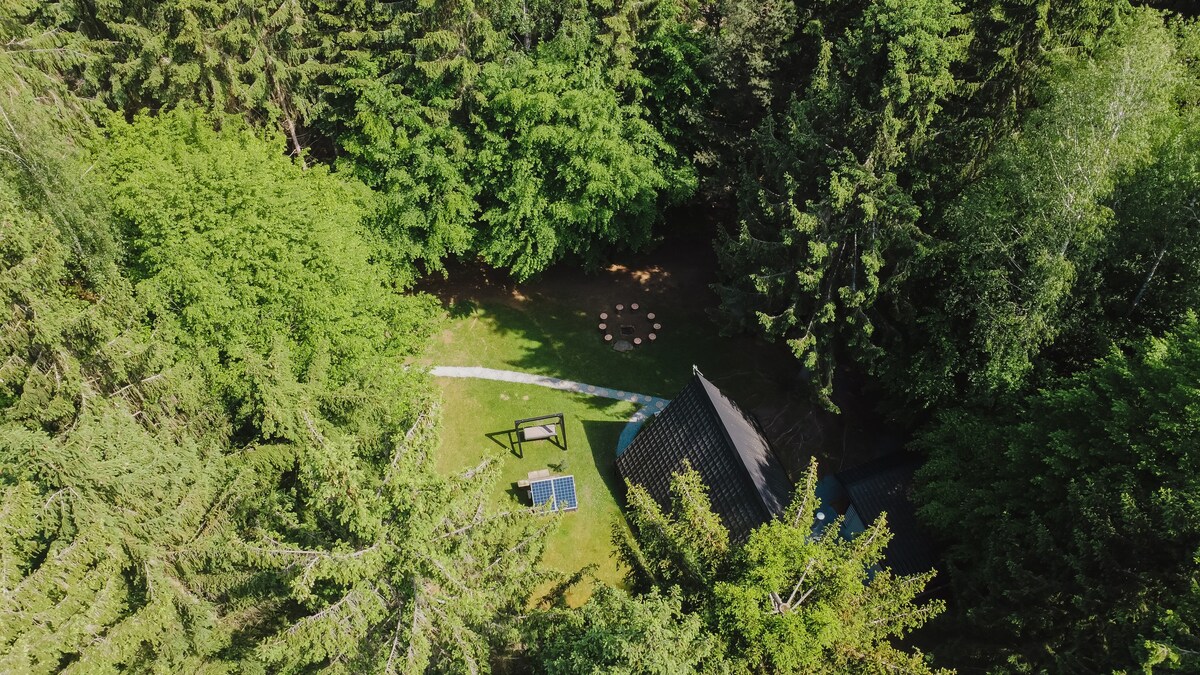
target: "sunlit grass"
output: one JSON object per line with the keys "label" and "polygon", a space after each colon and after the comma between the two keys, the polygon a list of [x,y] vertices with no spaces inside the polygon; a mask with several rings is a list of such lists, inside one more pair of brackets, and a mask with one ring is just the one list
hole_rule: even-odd
{"label": "sunlit grass", "polygon": [[[699,308],[664,303],[654,309],[664,325],[657,343],[619,354],[601,341],[594,314],[581,299],[552,295],[545,289],[528,297],[495,297],[485,301],[460,301],[448,307],[451,317],[421,361],[427,365],[478,366],[552,376],[625,391],[670,398],[688,381],[694,363],[719,386],[748,397],[767,395],[766,382],[781,371],[778,358],[749,339],[720,338],[718,329]],[[623,489],[615,468],[616,442],[625,423],[637,408],[632,404],[533,386],[483,380],[436,378],[444,396],[444,429],[437,462],[441,472],[459,471],[476,465],[485,455],[503,453],[502,480],[494,495],[497,510],[528,505],[528,495],[514,484],[535,469],[557,468],[556,473],[575,474],[580,502],[579,511],[558,516],[560,524],[547,543],[543,564],[568,575],[592,564],[599,580],[618,585],[621,580],[611,543],[612,527],[623,522],[620,502]],[[525,457],[516,457],[501,446],[515,419],[560,412],[566,413],[569,451],[564,453],[548,442],[525,443]],[[587,590],[576,592],[572,600],[581,601]],[[499,432],[495,442],[487,436]]]}
{"label": "sunlit grass", "polygon": [[[482,380],[441,379],[437,380],[444,394],[444,428],[437,458],[438,470],[449,473],[476,466],[484,457],[502,453],[501,481],[495,488],[494,503],[498,510],[529,507],[527,491],[516,488],[516,482],[534,470],[546,468],[575,476],[579,502],[577,512],[543,516],[561,521],[548,540],[543,564],[567,575],[595,563],[597,578],[615,585],[621,583],[611,544],[612,526],[622,522],[619,484],[613,460],[617,439],[628,417],[636,410],[635,404],[574,394],[535,386]],[[545,440],[523,444],[523,457],[518,457],[498,443],[508,444],[504,432],[512,428],[515,419],[560,412],[565,413],[568,451],[564,452]],[[497,431],[496,442],[487,436]]]}

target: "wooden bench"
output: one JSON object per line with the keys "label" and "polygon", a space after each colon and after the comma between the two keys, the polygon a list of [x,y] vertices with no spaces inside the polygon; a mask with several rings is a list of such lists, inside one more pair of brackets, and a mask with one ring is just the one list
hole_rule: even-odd
{"label": "wooden bench", "polygon": [[567,431],[565,427],[565,420],[562,412],[554,414],[515,420],[513,428],[516,444],[515,451],[518,456],[523,456],[522,444],[526,442],[546,440],[563,450],[567,451]]}
{"label": "wooden bench", "polygon": [[522,441],[543,440],[558,436],[557,424],[550,424],[548,425],[541,425],[526,427],[519,430]]}
{"label": "wooden bench", "polygon": [[516,485],[520,488],[529,488],[532,483],[552,477],[552,471],[549,469],[540,469],[538,470],[527,472],[527,478],[518,480]]}

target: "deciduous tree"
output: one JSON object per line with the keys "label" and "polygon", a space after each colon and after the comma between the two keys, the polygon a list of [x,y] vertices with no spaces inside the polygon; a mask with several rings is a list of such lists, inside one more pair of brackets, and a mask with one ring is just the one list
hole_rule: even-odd
{"label": "deciduous tree", "polygon": [[1031,115],[1022,133],[996,152],[982,178],[963,192],[937,227],[938,246],[930,246],[911,284],[912,294],[932,291],[935,305],[915,322],[917,352],[911,368],[894,370],[898,387],[926,403],[965,389],[978,393],[1019,389],[1032,369],[1035,357],[1064,327],[1063,309],[1068,305],[1080,272],[1094,263],[1116,224],[1107,203],[1120,176],[1148,162],[1162,125],[1169,120],[1173,92],[1178,76],[1172,39],[1156,13],[1131,13],[1094,57],[1066,67],[1054,78],[1050,101]]}

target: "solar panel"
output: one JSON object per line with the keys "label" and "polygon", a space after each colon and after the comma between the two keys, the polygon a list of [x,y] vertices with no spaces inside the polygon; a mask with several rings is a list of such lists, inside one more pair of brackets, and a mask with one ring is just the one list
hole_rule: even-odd
{"label": "solar panel", "polygon": [[550,510],[555,510],[555,506],[553,502],[553,481],[548,479],[533,482],[530,486],[532,499],[534,506],[541,506],[550,502]]}
{"label": "solar panel", "polygon": [[535,481],[530,484],[530,491],[534,507],[548,505],[548,511],[575,510],[579,507],[573,475]]}
{"label": "solar panel", "polygon": [[573,476],[566,476],[553,479],[553,489],[558,509],[561,510],[575,510],[578,506],[575,483]]}

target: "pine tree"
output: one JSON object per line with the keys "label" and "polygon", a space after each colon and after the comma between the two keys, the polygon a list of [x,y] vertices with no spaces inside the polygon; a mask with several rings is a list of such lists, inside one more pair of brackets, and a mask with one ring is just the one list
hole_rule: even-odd
{"label": "pine tree", "polygon": [[302,0],[217,0],[200,3],[183,1],[100,3],[67,0],[45,4],[27,13],[26,20],[42,28],[72,37],[86,57],[65,70],[83,92],[130,116],[142,111],[197,106],[215,112],[244,113],[249,119],[287,133],[293,154],[302,158],[301,126],[310,112],[312,79],[320,69],[307,42],[312,26]]}
{"label": "pine tree", "polygon": [[[432,472],[429,451],[436,445],[437,409],[420,412],[409,431],[396,444],[394,457],[381,466],[369,464],[353,453],[353,440],[324,434],[313,444],[295,449],[301,476],[291,496],[304,502],[303,508],[278,513],[244,536],[234,549],[271,584],[274,593],[263,599],[275,603],[286,598],[294,609],[272,619],[277,629],[255,647],[255,656],[277,672],[299,672],[315,666],[335,672],[488,672],[491,655],[516,639],[514,624],[531,589],[547,579],[539,565],[543,536],[555,522],[525,513],[491,513],[488,506],[499,466],[492,460],[460,476],[442,477]],[[273,497],[252,509],[279,509],[285,505]],[[281,477],[261,476],[276,491]],[[332,532],[321,524],[337,522]]]}
{"label": "pine tree", "polygon": [[722,567],[727,561],[730,549],[728,532],[712,511],[705,486],[699,474],[689,468],[671,479],[672,507],[670,515],[664,514],[658,504],[642,489],[635,486],[628,491],[628,523],[636,538],[622,526],[614,527],[613,538],[619,556],[627,570],[626,579],[635,590],[646,591],[656,587],[665,589],[675,587],[684,589],[684,602],[691,603],[713,585],[723,571]]}
{"label": "pine tree", "polygon": [[680,593],[684,609],[701,615],[711,633],[720,637],[733,667],[748,672],[933,672],[919,652],[907,653],[892,645],[892,639],[906,634],[943,610],[941,601],[916,601],[934,573],[900,577],[883,567],[884,550],[891,538],[884,516],[849,542],[837,536],[840,520],[814,533],[816,471],[814,461],[784,516],[755,529],[743,545],[726,548],[728,534],[710,509],[704,484],[693,470],[672,479],[672,513],[664,514],[640,486],[629,487],[630,524],[634,535],[620,547],[621,560],[632,573],[632,579],[664,592]]}
{"label": "pine tree", "polygon": [[558,675],[593,673],[679,675],[701,672],[720,672],[728,666],[722,660],[720,642],[707,632],[699,616],[682,612],[679,593],[663,596],[655,591],[634,598],[617,589],[601,585],[588,602],[578,609],[557,608],[536,614],[530,618],[528,628],[529,660],[537,665],[538,671]]}

